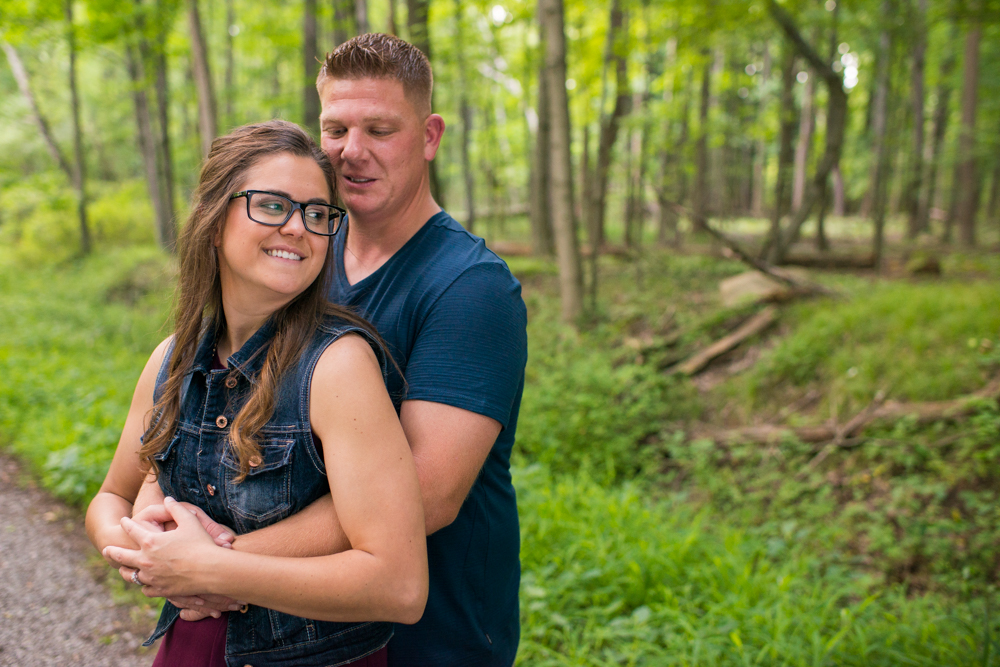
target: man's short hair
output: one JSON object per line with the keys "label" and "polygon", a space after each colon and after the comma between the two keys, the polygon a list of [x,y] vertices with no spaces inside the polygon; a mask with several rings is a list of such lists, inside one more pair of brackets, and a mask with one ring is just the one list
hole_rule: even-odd
{"label": "man's short hair", "polygon": [[326,57],[317,79],[317,87],[321,92],[326,79],[388,79],[398,81],[402,84],[406,96],[420,113],[430,114],[433,78],[430,64],[425,55],[415,46],[394,36],[380,33],[368,33],[353,38],[340,45]]}

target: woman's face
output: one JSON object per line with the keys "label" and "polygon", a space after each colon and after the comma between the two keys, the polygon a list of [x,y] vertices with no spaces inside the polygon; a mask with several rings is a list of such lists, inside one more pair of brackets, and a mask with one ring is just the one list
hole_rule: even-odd
{"label": "woman's face", "polygon": [[[305,230],[301,210],[296,210],[284,225],[276,228],[254,222],[247,216],[247,199],[242,197],[230,201],[225,222],[216,242],[223,299],[224,303],[254,313],[273,312],[301,294],[317,277],[325,261],[329,238]],[[282,195],[294,201],[332,203],[324,173],[313,159],[285,152],[262,157],[249,171],[239,190],[259,190]]]}

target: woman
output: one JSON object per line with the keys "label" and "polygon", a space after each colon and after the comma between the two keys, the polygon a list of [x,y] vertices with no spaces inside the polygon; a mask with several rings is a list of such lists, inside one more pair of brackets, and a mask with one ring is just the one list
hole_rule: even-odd
{"label": "woman", "polygon": [[[327,303],[325,281],[332,258],[330,237],[337,232],[343,211],[331,205],[335,197],[332,166],[313,141],[295,124],[273,121],[239,128],[215,141],[204,165],[191,214],[180,239],[180,272],[174,334],[157,347],[140,377],[121,438],[105,482],[87,511],[87,530],[92,541],[108,559],[133,568],[131,576],[151,596],[221,595],[248,603],[219,624],[178,622],[178,608],[167,602],[150,642],[168,632],[156,664],[188,664],[193,646],[208,665],[223,642],[227,662],[252,665],[371,664],[354,661],[383,656],[393,622],[414,623],[421,616],[428,591],[423,511],[413,459],[383,382],[384,359],[377,335],[360,319]],[[213,520],[241,534],[262,528],[297,512],[331,492],[336,516],[350,541],[350,550],[323,557],[285,558],[244,553],[219,546],[180,500],[193,504]],[[147,472],[146,488],[165,493],[164,507],[177,525],[170,531],[128,519]]]}

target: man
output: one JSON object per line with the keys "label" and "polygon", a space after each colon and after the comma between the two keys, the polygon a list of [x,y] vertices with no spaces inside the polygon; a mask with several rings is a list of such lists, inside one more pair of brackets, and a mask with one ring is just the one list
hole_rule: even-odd
{"label": "man", "polygon": [[335,237],[336,268],[331,299],[355,307],[374,324],[384,338],[400,372],[391,370],[388,383],[418,468],[427,524],[431,592],[423,619],[414,626],[398,626],[388,654],[392,665],[512,665],[518,641],[519,528],[509,463],[522,391],[527,350],[525,309],[518,284],[503,262],[438,206],[430,193],[428,165],[435,155],[445,128],[441,117],[431,112],[432,73],[425,56],[413,46],[392,36],[368,33],[339,46],[326,60],[317,81],[321,102],[321,145],[336,167],[338,191],[349,213],[345,232]]}
{"label": "man", "polygon": [[[434,158],[444,131],[444,119],[430,111],[432,76],[428,61],[418,49],[396,37],[368,33],[344,43],[326,59],[317,83],[322,103],[321,143],[336,168],[338,189],[350,215],[334,242],[336,274],[332,278],[331,300],[354,307],[377,327],[393,358],[387,382],[416,463],[424,505],[431,587],[424,617],[415,626],[398,626],[389,647],[389,663],[398,666],[510,666],[518,645],[519,531],[515,496],[509,469],[527,357],[526,314],[518,283],[503,262],[436,205],[429,188],[429,162]],[[351,548],[326,496],[297,514],[265,528],[233,539],[200,512],[205,527],[234,549],[274,555],[304,557],[337,552]],[[171,599],[189,621],[238,607],[233,600],[208,597]],[[153,485],[149,495],[135,500],[136,517],[163,498]]]}

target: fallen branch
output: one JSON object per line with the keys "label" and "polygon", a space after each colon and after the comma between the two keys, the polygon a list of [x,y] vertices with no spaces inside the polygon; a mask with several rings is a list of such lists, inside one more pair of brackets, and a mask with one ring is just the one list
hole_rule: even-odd
{"label": "fallen branch", "polygon": [[777,320],[778,312],[774,306],[769,306],[745,322],[735,331],[707,347],[670,369],[670,372],[680,373],[688,376],[693,375],[702,369],[715,358],[733,349],[745,340],[763,331]]}
{"label": "fallen branch", "polygon": [[810,460],[802,470],[797,474],[796,478],[801,479],[822,462],[836,449],[844,444],[847,439],[854,435],[870,421],[877,410],[885,402],[886,394],[885,390],[879,390],[871,402],[859,413],[841,428],[837,428],[835,435],[832,441],[822,448],[820,452]]}
{"label": "fallen branch", "polygon": [[806,426],[794,428],[778,425],[763,425],[723,430],[713,429],[707,426],[692,428],[692,436],[711,439],[721,444],[774,444],[786,439],[796,439],[805,443],[824,443],[837,439],[838,431],[842,431],[844,439],[877,423],[889,423],[906,418],[913,418],[919,427],[941,421],[962,419],[976,413],[976,404],[983,400],[1000,400],[1000,378],[996,378],[979,391],[950,401],[910,402],[887,401],[870,411],[864,411],[848,423],[850,430],[833,425]]}

